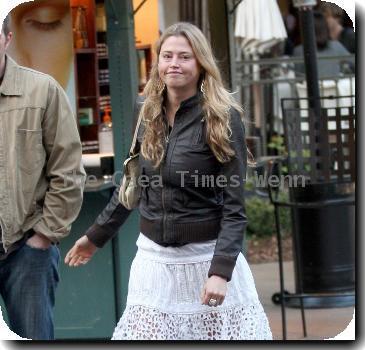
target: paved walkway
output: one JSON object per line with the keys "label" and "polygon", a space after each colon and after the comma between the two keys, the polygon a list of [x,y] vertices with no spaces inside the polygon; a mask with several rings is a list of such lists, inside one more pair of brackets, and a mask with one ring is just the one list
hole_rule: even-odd
{"label": "paved walkway", "polygon": [[[350,322],[353,316],[354,307],[347,307],[345,308],[313,309],[305,309],[305,313],[307,326],[307,338],[303,337],[300,309],[292,308],[286,308],[287,322],[287,340],[319,340],[333,338],[344,330]],[[255,279],[256,286],[260,299],[267,314],[273,335],[274,340],[282,340],[281,307],[272,303],[271,299],[272,295],[280,290],[279,279],[279,272],[278,263],[266,263],[264,264],[250,264],[251,269]],[[284,262],[285,289],[291,292],[295,292],[294,283],[293,262]]]}

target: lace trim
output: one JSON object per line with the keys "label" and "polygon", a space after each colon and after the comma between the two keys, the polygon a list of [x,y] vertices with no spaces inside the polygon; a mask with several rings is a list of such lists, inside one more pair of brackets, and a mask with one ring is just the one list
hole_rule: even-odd
{"label": "lace trim", "polygon": [[157,309],[139,305],[128,305],[116,327],[113,335],[112,340],[272,340],[272,336],[267,318],[260,303],[247,306],[242,305],[225,309],[215,310],[191,314],[176,314],[163,312]]}

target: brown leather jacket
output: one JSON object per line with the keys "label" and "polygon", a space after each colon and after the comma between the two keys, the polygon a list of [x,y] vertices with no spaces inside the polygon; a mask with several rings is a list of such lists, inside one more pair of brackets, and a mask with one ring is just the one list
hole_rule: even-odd
{"label": "brown leather jacket", "polygon": [[[225,164],[219,163],[210,149],[205,138],[205,122],[199,94],[183,102],[176,114],[174,125],[166,143],[166,155],[163,163],[156,171],[150,163],[140,155],[141,174],[150,181],[143,181],[142,193],[139,209],[141,215],[139,231],[157,243],[164,246],[179,246],[189,243],[217,239],[214,255],[210,266],[209,275],[218,275],[230,280],[238,254],[241,250],[245,228],[247,223],[244,206],[244,185],[246,174],[246,148],[244,127],[239,113],[232,108],[230,115],[231,134],[231,145],[235,152],[233,159]],[[108,205],[87,233],[90,240],[100,247],[115,234],[131,212],[118,203],[118,188]],[[143,124],[138,133],[139,143],[143,138]],[[162,179],[162,185],[158,182]]]}

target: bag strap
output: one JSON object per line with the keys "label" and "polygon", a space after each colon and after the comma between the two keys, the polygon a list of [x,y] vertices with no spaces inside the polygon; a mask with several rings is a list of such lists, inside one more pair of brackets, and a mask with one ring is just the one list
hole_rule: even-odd
{"label": "bag strap", "polygon": [[137,140],[138,133],[139,129],[142,119],[142,115],[140,114],[141,108],[142,104],[143,106],[144,99],[142,100],[137,100],[136,105],[137,103],[136,109],[135,116],[137,112],[138,114],[138,118],[132,142],[130,149],[130,156],[131,156],[135,155],[135,151]]}

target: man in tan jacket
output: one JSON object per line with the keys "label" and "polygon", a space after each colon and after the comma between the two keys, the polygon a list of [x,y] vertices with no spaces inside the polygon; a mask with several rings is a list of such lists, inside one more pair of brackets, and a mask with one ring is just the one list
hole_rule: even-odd
{"label": "man in tan jacket", "polygon": [[5,303],[12,331],[23,337],[33,339],[53,339],[53,313],[55,292],[58,281],[58,266],[60,257],[57,242],[69,233],[72,222],[76,219],[81,207],[85,174],[81,162],[81,146],[75,119],[66,96],[64,92],[54,79],[47,75],[18,65],[5,53],[12,37],[6,17],[0,35],[0,233],[0,291]]}

